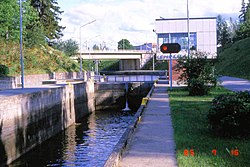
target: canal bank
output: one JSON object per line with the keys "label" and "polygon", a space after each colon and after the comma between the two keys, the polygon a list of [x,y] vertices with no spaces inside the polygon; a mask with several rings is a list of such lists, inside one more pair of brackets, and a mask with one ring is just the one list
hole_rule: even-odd
{"label": "canal bank", "polygon": [[173,130],[171,118],[170,113],[169,101],[168,97],[167,90],[168,85],[163,82],[159,81],[158,84],[154,84],[154,85],[148,94],[147,97],[142,100],[142,103],[133,120],[117,144],[109,158],[106,162],[105,167],[114,167],[151,166],[173,166],[173,167],[177,166],[175,151],[175,144],[173,136]]}
{"label": "canal bank", "polygon": [[[10,163],[33,148],[74,124],[81,121],[83,116],[95,111],[96,108],[103,109],[110,109],[115,106],[118,110],[125,106],[125,101],[127,100],[131,108],[136,108],[136,111],[140,104],[141,98],[145,96],[153,83],[148,83],[138,82],[134,83],[95,83],[92,81],[85,82],[79,81],[73,81],[66,84],[54,84],[22,89],[4,90],[0,92],[0,151],[0,164],[3,165]],[[129,90],[126,92],[125,85],[129,84]],[[135,101],[139,101],[139,103],[135,105]],[[128,94],[128,95],[126,100],[126,93]]]}
{"label": "canal bank", "polygon": [[76,122],[82,117],[94,111],[94,84],[91,80],[87,82],[73,82],[68,84],[54,85],[48,85],[30,88],[20,89],[16,89],[0,91],[0,135],[1,163],[2,165],[10,163],[33,148]]}
{"label": "canal bank", "polygon": [[135,130],[141,120],[142,115],[145,108],[147,104],[148,100],[153,92],[153,91],[155,87],[156,83],[154,83],[151,88],[150,90],[144,98],[142,98],[139,109],[138,109],[133,118],[131,122],[128,126],[126,130],[123,134],[118,142],[115,146],[112,152],[106,162],[104,166],[105,167],[119,167],[119,166],[122,156],[125,152],[128,146],[131,141]]}

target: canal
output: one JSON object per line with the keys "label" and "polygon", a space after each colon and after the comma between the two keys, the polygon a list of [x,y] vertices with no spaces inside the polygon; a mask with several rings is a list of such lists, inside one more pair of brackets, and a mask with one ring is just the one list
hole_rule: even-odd
{"label": "canal", "polygon": [[81,119],[82,120],[78,123],[69,127],[69,128],[50,139],[46,141],[20,158],[8,166],[10,167],[31,166],[29,167],[38,166],[84,166],[89,167],[98,166],[103,166],[106,161],[111,153],[114,147],[118,142],[122,135],[125,131],[128,125],[131,121],[136,111],[109,110],[105,110],[103,111],[97,111]]}

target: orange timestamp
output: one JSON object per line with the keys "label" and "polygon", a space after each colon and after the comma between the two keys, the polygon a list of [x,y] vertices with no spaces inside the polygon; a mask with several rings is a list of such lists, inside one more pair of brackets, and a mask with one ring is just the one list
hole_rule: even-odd
{"label": "orange timestamp", "polygon": [[[195,156],[195,150],[193,149],[184,149],[183,154],[184,156],[188,156],[193,157]],[[227,152],[232,156],[235,156],[236,157],[240,155],[240,153],[238,149],[236,148],[237,149],[233,149],[229,150],[228,148],[226,148]],[[218,151],[216,150],[218,149],[212,149],[210,154],[214,156],[217,156]]]}

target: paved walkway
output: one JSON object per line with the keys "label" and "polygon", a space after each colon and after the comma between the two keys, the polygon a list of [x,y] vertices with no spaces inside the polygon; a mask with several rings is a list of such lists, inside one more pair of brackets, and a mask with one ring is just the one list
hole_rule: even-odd
{"label": "paved walkway", "polygon": [[169,100],[167,92],[168,84],[157,84],[144,112],[142,116],[142,119],[135,131],[132,139],[124,156],[122,157],[120,165],[122,167],[176,167],[177,165],[176,157],[175,152],[175,145],[174,141],[172,123],[170,113]]}
{"label": "paved walkway", "polygon": [[246,90],[250,91],[250,81],[245,79],[236,78],[232,77],[225,76],[218,78],[222,81],[221,85],[227,89],[234,91],[242,91]]}

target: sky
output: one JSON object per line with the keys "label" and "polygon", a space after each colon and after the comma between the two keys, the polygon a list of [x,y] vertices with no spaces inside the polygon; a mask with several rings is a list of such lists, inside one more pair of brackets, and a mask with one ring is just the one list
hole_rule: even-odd
{"label": "sky", "polygon": [[[122,39],[128,39],[132,45],[136,46],[145,43],[156,43],[156,35],[153,31],[155,28],[155,19],[159,19],[160,17],[167,18],[187,18],[187,0],[58,0],[58,5],[64,12],[61,16],[62,19],[60,25],[65,26],[63,40],[72,39],[79,43],[80,39],[82,44],[82,51],[88,47],[92,49],[92,45],[96,44],[100,45],[105,43],[108,48],[116,50],[118,41]],[[189,17],[215,17],[220,14],[226,19],[230,17],[237,19],[241,6],[241,0],[189,0]],[[93,23],[89,24],[87,23],[94,21]],[[81,38],[79,37],[81,32]]]}

